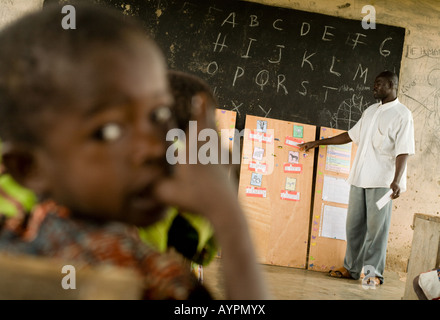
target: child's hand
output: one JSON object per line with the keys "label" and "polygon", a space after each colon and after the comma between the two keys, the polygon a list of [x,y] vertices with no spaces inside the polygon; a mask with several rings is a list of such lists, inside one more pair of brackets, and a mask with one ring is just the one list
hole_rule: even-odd
{"label": "child's hand", "polygon": [[[237,211],[238,203],[235,185],[228,178],[229,174],[227,165],[215,164],[200,164],[198,158],[200,147],[209,142],[201,141],[190,141],[187,133],[188,140],[183,143],[179,148],[178,152],[186,155],[186,164],[178,164],[171,166],[173,174],[168,178],[160,182],[157,187],[157,196],[166,204],[179,207],[182,210],[203,215],[210,220],[223,218],[215,215],[214,211]],[[192,110],[193,116],[196,121],[197,135],[204,129],[212,130],[217,135],[215,120],[215,115],[209,111],[207,104],[205,95],[198,94],[192,97]],[[220,136],[217,142],[217,155],[214,156],[220,164],[220,156],[222,153]],[[190,152],[196,152],[197,164],[190,164]]]}
{"label": "child's hand", "polygon": [[156,188],[157,195],[161,201],[169,205],[176,206],[182,210],[202,215],[212,221],[221,217],[215,216],[215,212],[223,208],[229,212],[238,206],[237,194],[233,184],[229,181],[227,168],[223,165],[217,164],[211,164],[203,165],[199,164],[177,164],[173,166],[173,175],[170,177],[159,182]]}

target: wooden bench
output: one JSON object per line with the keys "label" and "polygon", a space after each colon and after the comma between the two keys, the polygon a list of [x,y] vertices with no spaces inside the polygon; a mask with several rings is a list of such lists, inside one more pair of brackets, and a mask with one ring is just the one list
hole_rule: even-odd
{"label": "wooden bench", "polygon": [[[141,279],[133,270],[113,267],[97,267],[93,268],[72,263],[71,267],[67,267],[63,270],[64,265],[70,265],[64,261],[38,257],[19,255],[8,255],[0,254],[0,300],[7,300],[129,300],[137,300],[141,298]],[[70,288],[75,284],[75,289]]]}
{"label": "wooden bench", "polygon": [[414,215],[413,227],[414,231],[410,256],[408,266],[406,285],[403,300],[417,300],[418,298],[413,288],[413,279],[421,273],[431,270],[440,266],[440,216],[435,216],[418,213]]}

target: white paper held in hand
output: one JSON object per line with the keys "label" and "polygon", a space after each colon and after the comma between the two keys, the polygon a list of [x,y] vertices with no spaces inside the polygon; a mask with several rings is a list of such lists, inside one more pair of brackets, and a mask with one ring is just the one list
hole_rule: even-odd
{"label": "white paper held in hand", "polygon": [[391,196],[393,192],[391,188],[383,197],[376,202],[376,205],[379,210],[380,210],[391,200]]}

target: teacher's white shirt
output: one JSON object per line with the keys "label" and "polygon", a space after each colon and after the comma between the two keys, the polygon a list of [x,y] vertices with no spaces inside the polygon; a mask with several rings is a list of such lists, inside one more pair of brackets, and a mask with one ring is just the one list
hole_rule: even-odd
{"label": "teacher's white shirt", "polygon": [[[403,154],[407,154],[411,155],[415,153],[414,132],[413,118],[409,109],[396,98],[395,100],[385,104],[379,103],[373,104],[364,111],[360,119],[353,128],[348,131],[349,136],[358,147],[355,159],[347,182],[357,187],[368,188],[389,187],[394,178],[395,172],[395,160],[398,155]],[[402,192],[406,191],[406,166],[399,185]]]}

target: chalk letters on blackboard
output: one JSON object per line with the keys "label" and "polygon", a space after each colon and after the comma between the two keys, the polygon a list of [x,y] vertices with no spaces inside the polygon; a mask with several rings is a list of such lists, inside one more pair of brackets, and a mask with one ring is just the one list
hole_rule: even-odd
{"label": "chalk letters on blackboard", "polygon": [[356,44],[361,44],[366,45],[366,43],[362,41],[359,40],[359,37],[368,37],[364,34],[360,33],[355,33],[356,37],[355,39],[351,38],[351,35],[348,36],[347,40],[347,44],[352,46],[352,50],[353,49],[358,45]]}
{"label": "chalk letters on blackboard", "polygon": [[387,57],[389,54],[390,56],[391,51],[389,50],[384,50],[383,48],[385,44],[385,42],[390,41],[388,40],[392,40],[392,37],[389,37],[382,41],[382,42],[380,46],[380,47],[379,51],[382,56]]}
{"label": "chalk letters on blackboard", "polygon": [[244,69],[238,66],[237,67],[234,77],[232,84],[233,88],[235,85],[236,80],[244,75]]}
{"label": "chalk letters on blackboard", "polygon": [[301,26],[300,35],[300,36],[304,36],[308,34],[310,30],[310,24],[306,22],[303,22]]}
{"label": "chalk letters on blackboard", "polygon": [[324,29],[324,32],[322,38],[323,41],[332,41],[332,39],[328,36],[334,37],[334,34],[333,34],[329,32],[328,33],[328,28],[335,29],[335,27],[329,26],[326,25]]}
{"label": "chalk letters on blackboard", "polygon": [[316,54],[316,52],[313,53],[307,56],[306,57],[307,53],[307,49],[304,53],[301,65],[301,69],[304,65],[304,62],[307,62],[311,69],[312,70],[314,70],[313,64],[308,60],[310,58]]}
{"label": "chalk letters on blackboard", "polygon": [[277,90],[277,94],[280,90],[280,88],[282,88],[284,92],[285,95],[289,94],[288,93],[288,91],[284,84],[283,84],[286,80],[286,76],[283,74],[278,74]]}
{"label": "chalk letters on blackboard", "polygon": [[278,58],[274,60],[269,60],[271,59],[267,60],[271,63],[279,63],[281,61],[282,53],[282,49],[286,47],[283,45],[277,45],[275,46],[279,48],[279,53]]}
{"label": "chalk letters on blackboard", "polygon": [[339,62],[339,60],[337,60],[335,56],[332,56],[332,62],[329,72],[330,70],[330,73],[334,74],[339,77],[341,76],[341,73],[337,72],[334,70],[333,70],[335,63],[335,61],[338,61]]}
{"label": "chalk letters on blackboard", "polygon": [[258,40],[251,38],[249,38],[249,43],[247,49],[246,54],[241,56],[243,58],[250,58],[249,53],[252,43],[253,42]]}
{"label": "chalk letters on blackboard", "polygon": [[266,86],[269,80],[269,71],[267,70],[261,70],[257,75],[255,78],[255,83],[261,88],[262,92],[265,85]]}
{"label": "chalk letters on blackboard", "polygon": [[236,13],[235,12],[231,12],[228,16],[223,22],[221,25],[222,26],[226,23],[228,23],[232,25],[232,29],[233,28],[238,24],[235,21],[235,17]]}
{"label": "chalk letters on blackboard", "polygon": [[299,94],[303,96],[306,96],[307,94],[307,89],[305,85],[306,84],[307,84],[310,82],[306,80],[301,82],[301,86],[303,89],[303,91],[298,91]]}
{"label": "chalk letters on blackboard", "polygon": [[226,34],[223,38],[223,39],[222,43],[219,42],[222,34],[220,32],[217,37],[217,39],[215,43],[213,43],[214,45],[214,49],[212,50],[216,53],[218,45],[220,47],[219,52],[222,52],[223,48],[228,47],[225,43],[226,41]]}
{"label": "chalk letters on blackboard", "polygon": [[280,21],[281,22],[284,20],[280,19],[276,19],[273,23],[273,28],[277,30],[282,30],[284,29],[278,26]]}
{"label": "chalk letters on blackboard", "polygon": [[258,17],[255,15],[250,15],[250,22],[249,26],[251,27],[255,27],[259,26]]}
{"label": "chalk letters on blackboard", "polygon": [[209,75],[213,75],[216,74],[219,68],[217,62],[215,61],[211,61],[208,65],[206,71]]}
{"label": "chalk letters on blackboard", "polygon": [[354,76],[353,80],[355,80],[357,75],[358,75],[358,74],[360,70],[360,76],[361,78],[364,77],[364,84],[366,83],[368,72],[368,68],[363,69],[361,64],[359,64],[356,70],[355,76]]}
{"label": "chalk letters on blackboard", "polygon": [[[265,117],[269,112],[272,118],[348,130],[359,118],[366,106],[374,102],[371,90],[375,75],[386,69],[399,72],[405,32],[403,28],[377,24],[375,29],[364,29],[361,25],[361,15],[356,21],[332,16],[259,4],[254,2],[234,0],[175,0],[159,1],[130,0],[137,5],[132,11],[139,14],[166,54],[171,68],[193,73],[205,79],[212,87],[219,102],[219,107],[237,112],[237,129],[243,129],[246,114]],[[100,0],[117,6],[118,0]],[[155,15],[159,6],[161,10],[161,16]],[[350,118],[353,122],[343,120]]]}

